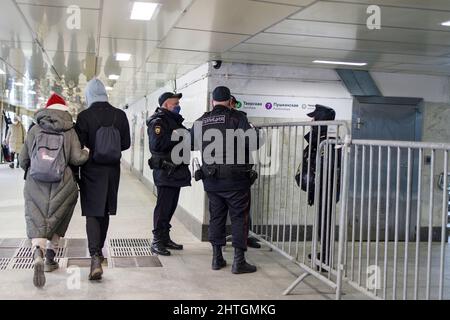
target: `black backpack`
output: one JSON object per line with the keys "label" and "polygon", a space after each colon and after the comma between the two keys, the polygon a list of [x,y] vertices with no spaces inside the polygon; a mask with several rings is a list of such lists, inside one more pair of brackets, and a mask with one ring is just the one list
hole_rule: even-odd
{"label": "black backpack", "polygon": [[113,122],[111,126],[102,126],[102,125],[95,115],[94,116],[101,127],[96,131],[95,147],[93,157],[95,163],[108,165],[112,164],[116,164],[120,162],[121,156],[121,140],[120,131],[115,127],[116,117],[116,111],[114,111],[114,117]]}

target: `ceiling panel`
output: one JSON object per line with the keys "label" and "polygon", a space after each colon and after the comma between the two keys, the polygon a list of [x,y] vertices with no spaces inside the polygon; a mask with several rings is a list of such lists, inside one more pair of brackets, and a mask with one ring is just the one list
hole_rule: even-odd
{"label": "ceiling panel", "polygon": [[[449,31],[449,27],[444,27],[440,25],[443,21],[448,21],[450,16],[449,12],[445,12],[433,10],[415,9],[395,7],[381,6],[381,19],[382,27],[394,27],[437,30]],[[368,17],[367,10],[368,5],[348,3],[319,2],[294,15],[290,18],[294,19],[322,21],[361,24],[365,25]]]}
{"label": "ceiling panel", "polygon": [[344,2],[359,3],[369,5],[376,5],[393,6],[402,7],[417,8],[439,10],[445,10],[450,11],[450,1],[446,0],[387,0],[329,0],[327,1]]}
{"label": "ceiling panel", "polygon": [[321,49],[294,47],[282,47],[253,44],[242,44],[233,49],[233,51],[240,52],[244,52],[263,53],[277,55],[285,55],[305,57],[310,57],[311,61],[318,59],[336,59],[355,62],[380,62],[403,63],[432,64],[450,63],[450,58],[446,57],[431,57],[411,55],[389,54],[373,52],[360,52],[348,50],[348,51],[343,50]]}
{"label": "ceiling panel", "polygon": [[182,64],[187,63],[200,65],[198,64],[204,63],[217,56],[216,54],[208,53],[206,52],[194,51],[176,50],[168,49],[156,49],[148,58],[147,62],[152,63],[167,63]]}
{"label": "ceiling panel", "polygon": [[140,72],[151,73],[165,73],[174,74],[182,72],[189,69],[190,70],[196,67],[198,65],[196,64],[177,64],[157,63],[147,63],[144,68],[142,68]]}
{"label": "ceiling panel", "polygon": [[127,53],[132,55],[130,61],[126,62],[120,62],[119,64],[124,67],[135,67],[133,68],[141,67],[145,63],[148,56],[154,48],[158,45],[158,41],[132,40],[127,39],[105,38],[101,38],[100,43],[99,55],[105,60],[110,56],[115,57],[116,53]]}
{"label": "ceiling panel", "polygon": [[239,35],[206,31],[192,30],[174,28],[170,31],[168,36],[162,42],[159,47],[169,49],[175,49],[190,50],[212,52],[223,52],[237,45],[249,37],[243,35]]}
{"label": "ceiling panel", "polygon": [[370,30],[365,26],[359,25],[345,24],[314,21],[289,20],[289,18],[267,30],[267,32],[274,33],[294,34],[301,35],[321,36],[352,39],[374,40],[383,41],[414,43],[426,45],[428,44],[439,45],[450,43],[450,32],[431,31],[421,30],[412,30],[384,27],[379,30],[374,31]]}
{"label": "ceiling panel", "polygon": [[65,7],[53,7],[24,5],[20,5],[20,8],[31,27],[37,35],[45,49],[53,51],[57,50],[62,51],[89,52],[95,52],[95,40],[98,33],[98,27],[99,11],[95,10],[81,9],[81,20],[80,29],[70,30],[67,27],[67,15]]}
{"label": "ceiling panel", "polygon": [[432,66],[428,65],[408,64],[399,64],[389,68],[392,70],[412,72],[424,73],[443,74],[450,74],[450,65],[440,65]]}
{"label": "ceiling panel", "polygon": [[0,41],[8,41],[20,39],[20,41],[27,41],[29,42],[33,40],[33,38],[29,31],[20,14],[16,9],[12,1],[1,1],[0,14]]}
{"label": "ceiling panel", "polygon": [[103,11],[102,20],[102,30],[101,35],[105,37],[147,40],[160,40],[164,38],[169,31],[178,20],[180,16],[193,0],[155,0],[151,2],[162,3],[158,15],[151,21],[138,21],[130,20],[131,11],[133,2],[125,0],[107,0]]}
{"label": "ceiling panel", "polygon": [[413,43],[403,43],[384,41],[372,41],[326,37],[304,36],[298,35],[278,34],[266,33],[261,33],[246,41],[246,43],[261,44],[265,44],[279,46],[291,46],[315,48],[325,48],[345,50],[398,53],[409,54],[438,56],[448,54],[450,51],[450,46],[444,46],[428,45]]}
{"label": "ceiling panel", "polygon": [[20,4],[29,4],[43,6],[49,6],[66,7],[66,8],[73,5],[79,6],[81,8],[99,9],[100,7],[100,0],[57,0],[59,1],[51,0],[17,0],[16,2]]}
{"label": "ceiling panel", "polygon": [[268,1],[264,0],[255,0],[253,1],[260,2],[270,2],[274,3],[291,5],[296,6],[306,6],[318,0],[272,0]]}
{"label": "ceiling panel", "polygon": [[193,4],[187,11],[177,25],[180,28],[232,33],[252,35],[259,32],[275,23],[302,9],[298,7],[278,4],[270,2],[261,2],[246,0],[196,0]]}

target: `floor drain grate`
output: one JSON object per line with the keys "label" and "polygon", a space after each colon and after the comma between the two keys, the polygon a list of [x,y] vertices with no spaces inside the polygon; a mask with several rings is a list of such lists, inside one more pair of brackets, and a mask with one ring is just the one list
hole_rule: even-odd
{"label": "floor drain grate", "polygon": [[34,264],[33,263],[33,259],[29,258],[17,258],[13,260],[11,269],[14,270],[29,270],[33,269]]}
{"label": "floor drain grate", "polygon": [[150,247],[151,245],[151,239],[110,239],[109,242],[109,246],[112,247]]}
{"label": "floor drain grate", "polygon": [[140,257],[147,256],[153,256],[153,253],[152,253],[150,248],[148,247],[135,247],[137,248],[133,248],[135,255],[136,256]]}
{"label": "floor drain grate", "polygon": [[111,257],[136,257],[153,256],[153,255],[150,248],[146,247],[114,247],[110,248]]}
{"label": "floor drain grate", "polygon": [[[151,251],[151,239],[125,238],[108,239],[108,244],[104,249],[104,256],[113,258],[105,260],[104,267],[121,268],[159,267],[162,266],[158,258]],[[0,239],[0,270],[30,270],[34,267],[31,243],[28,239]],[[90,267],[90,261],[87,239],[62,239],[60,245],[57,249],[55,260],[62,263],[61,267],[77,266],[84,267]],[[118,259],[116,264],[112,261]]]}
{"label": "floor drain grate", "polygon": [[[16,252],[15,258],[32,258],[32,249],[29,247],[21,247],[17,253]],[[61,247],[56,249],[56,258],[64,258],[66,249]]]}
{"label": "floor drain grate", "polygon": [[129,257],[134,256],[134,254],[132,248],[126,247],[111,247],[110,250],[111,256],[114,257]]}
{"label": "floor drain grate", "polygon": [[11,259],[2,258],[1,260],[0,258],[0,270],[5,270],[7,269],[9,264],[11,260]]}

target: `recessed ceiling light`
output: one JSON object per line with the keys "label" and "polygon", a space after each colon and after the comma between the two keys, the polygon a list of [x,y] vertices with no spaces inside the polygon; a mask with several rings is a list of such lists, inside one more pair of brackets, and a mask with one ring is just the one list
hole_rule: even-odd
{"label": "recessed ceiling light", "polygon": [[109,80],[117,80],[121,77],[119,75],[115,75],[113,74],[109,76]]}
{"label": "recessed ceiling light", "polygon": [[362,63],[350,62],[334,61],[320,60],[316,60],[312,62],[314,63],[321,64],[344,65],[353,66],[365,66],[368,64],[366,63]]}
{"label": "recessed ceiling light", "polygon": [[21,82],[16,82],[15,85],[19,87],[23,87],[25,85]]}
{"label": "recessed ceiling light", "polygon": [[0,69],[0,75],[5,75],[6,73],[4,70]]}
{"label": "recessed ceiling light", "polygon": [[116,56],[116,60],[119,61],[129,61],[131,58],[131,54],[125,53],[117,53]]}
{"label": "recessed ceiling light", "polygon": [[442,22],[441,25],[443,26],[450,27],[450,20],[448,21]]}
{"label": "recessed ceiling light", "polygon": [[107,86],[104,88],[108,91],[112,91],[113,89],[113,87]]}
{"label": "recessed ceiling light", "polygon": [[158,3],[138,2],[134,2],[130,19],[133,20],[150,21],[153,17],[159,5]]}

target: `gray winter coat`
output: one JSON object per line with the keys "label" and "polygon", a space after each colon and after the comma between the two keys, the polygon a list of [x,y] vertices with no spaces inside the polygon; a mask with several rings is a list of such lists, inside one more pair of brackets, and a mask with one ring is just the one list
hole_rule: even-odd
{"label": "gray winter coat", "polygon": [[69,225],[75,207],[78,199],[78,188],[72,170],[68,165],[77,166],[82,166],[88,159],[88,152],[82,149],[77,135],[74,129],[73,121],[71,116],[68,112],[57,110],[46,109],[37,112],[36,117],[36,125],[29,131],[23,148],[20,154],[20,165],[26,172],[30,166],[30,161],[35,135],[42,130],[64,134],[64,147],[67,165],[64,177],[62,181],[58,183],[45,183],[34,180],[30,175],[27,175],[24,189],[25,205],[25,214],[28,238],[42,238],[51,239],[54,234],[64,237]]}

